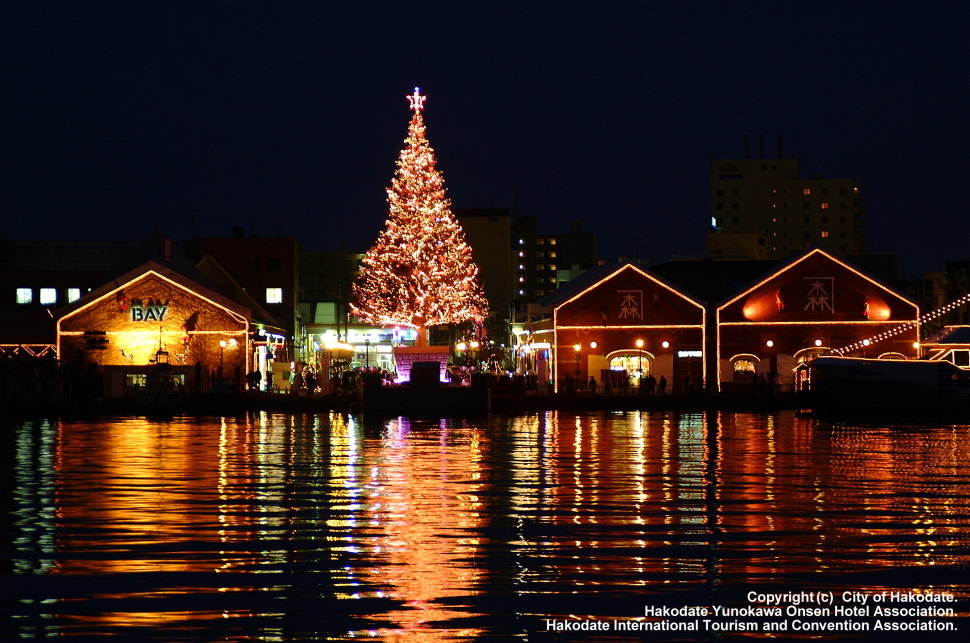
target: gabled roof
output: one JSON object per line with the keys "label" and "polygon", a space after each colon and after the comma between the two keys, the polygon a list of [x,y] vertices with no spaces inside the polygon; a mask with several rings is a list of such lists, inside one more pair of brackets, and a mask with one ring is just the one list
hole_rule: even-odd
{"label": "gabled roof", "polygon": [[660,284],[683,297],[684,299],[703,307],[704,302],[684,293],[681,289],[636,263],[629,261],[624,262],[613,262],[593,267],[565,284],[561,287],[538,300],[539,307],[554,309],[570,301],[597,284],[626,269],[631,269]]}
{"label": "gabled roof", "polygon": [[252,313],[252,322],[270,326],[282,331],[283,327],[279,321],[264,308],[262,304],[240,285],[212,256],[207,254],[199,261],[198,268],[215,286],[218,291],[250,309]]}
{"label": "gabled roof", "polygon": [[251,311],[237,302],[229,299],[206,285],[189,278],[167,265],[163,265],[153,261],[148,262],[136,267],[87,293],[75,302],[56,310],[58,322],[107,295],[126,286],[148,274],[153,273],[230,311],[248,320],[251,318]]}
{"label": "gabled roof", "polygon": [[821,255],[838,264],[861,277],[887,293],[918,307],[918,304],[909,297],[901,293],[895,291],[884,285],[880,281],[845,261],[837,258],[821,249],[815,248],[801,255],[795,256],[777,265],[774,269],[755,280],[748,286],[728,298],[718,305],[718,310],[723,309],[754,291],[772,279],[814,256]]}

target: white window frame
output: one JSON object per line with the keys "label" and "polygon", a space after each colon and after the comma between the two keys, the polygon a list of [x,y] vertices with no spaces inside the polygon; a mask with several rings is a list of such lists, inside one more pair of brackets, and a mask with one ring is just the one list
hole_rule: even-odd
{"label": "white window frame", "polygon": [[266,287],[266,304],[279,304],[283,303],[283,289],[279,287]]}
{"label": "white window frame", "polygon": [[41,287],[39,290],[39,301],[41,305],[52,305],[57,303],[57,289],[50,287]]}

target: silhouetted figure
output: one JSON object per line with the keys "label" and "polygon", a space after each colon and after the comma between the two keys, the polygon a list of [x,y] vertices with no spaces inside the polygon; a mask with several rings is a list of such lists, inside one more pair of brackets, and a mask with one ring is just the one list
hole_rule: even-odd
{"label": "silhouetted figure", "polygon": [[661,397],[665,396],[667,384],[667,381],[664,375],[661,375],[659,382],[659,394]]}
{"label": "silhouetted figure", "polygon": [[591,376],[589,382],[589,386],[591,394],[591,395],[595,395],[596,393],[597,383],[594,376]]}

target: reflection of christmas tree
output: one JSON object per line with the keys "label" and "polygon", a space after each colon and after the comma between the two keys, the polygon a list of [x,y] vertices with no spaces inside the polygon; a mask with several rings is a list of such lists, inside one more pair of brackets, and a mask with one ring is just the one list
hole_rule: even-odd
{"label": "reflection of christmas tree", "polygon": [[363,321],[383,326],[401,325],[418,329],[418,345],[425,343],[425,328],[434,325],[472,321],[480,325],[487,312],[487,303],[478,279],[478,271],[462,229],[450,211],[450,201],[446,198],[441,172],[435,169],[435,155],[426,138],[422,112],[425,97],[416,89],[409,98],[413,112],[405,147],[397,162],[397,169],[388,192],[389,214],[385,227],[364,258],[362,273],[353,287],[357,302],[351,306],[353,312]]}

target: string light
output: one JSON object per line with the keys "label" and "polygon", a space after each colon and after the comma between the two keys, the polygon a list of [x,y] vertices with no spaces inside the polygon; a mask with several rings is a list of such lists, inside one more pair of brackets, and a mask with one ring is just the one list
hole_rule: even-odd
{"label": "string light", "polygon": [[452,214],[450,200],[446,198],[443,175],[436,167],[435,154],[426,137],[423,113],[425,98],[417,87],[409,97],[412,113],[406,144],[400,154],[391,186],[387,191],[389,214],[383,230],[364,258],[361,273],[352,288],[357,301],[350,308],[362,321],[382,326],[400,325],[417,329],[419,346],[426,340],[424,329],[430,326],[470,321],[481,325],[489,310],[479,278],[479,270],[473,259],[462,228]]}
{"label": "string light", "polygon": [[908,322],[893,329],[885,331],[874,336],[858,341],[853,344],[832,351],[841,356],[848,352],[854,351],[872,344],[895,336],[938,318],[960,306],[970,301],[970,293],[968,293],[947,305],[925,314],[914,321]]}

